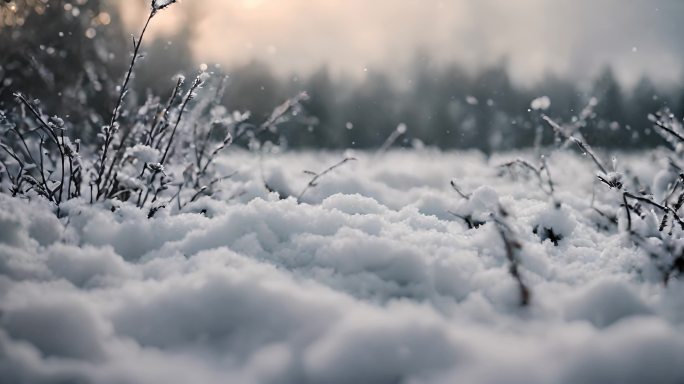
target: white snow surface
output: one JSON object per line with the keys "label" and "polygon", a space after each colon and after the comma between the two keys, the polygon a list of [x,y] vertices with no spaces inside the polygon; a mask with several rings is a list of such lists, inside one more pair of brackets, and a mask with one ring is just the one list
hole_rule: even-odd
{"label": "white snow surface", "polygon": [[[614,228],[600,229],[590,204],[595,172],[589,159],[561,152],[548,159],[560,207],[552,204],[533,178],[501,176],[495,165],[530,154],[501,154],[489,159],[476,152],[394,151],[380,155],[369,153],[282,153],[261,157],[233,150],[217,161],[218,171],[236,175],[222,183],[214,199],[204,197],[179,212],[172,204],[149,220],[146,213],[123,203],[114,213],[107,207],[74,200],[63,206],[60,220],[48,204],[0,196],[0,382],[7,383],[648,383],[684,383],[684,283],[674,280],[663,286],[650,259]],[[491,222],[474,229],[449,212],[485,219],[499,204],[507,209],[521,245],[520,271],[532,294],[530,306],[520,307],[518,287],[512,278],[501,238]],[[283,196],[297,196],[311,178],[303,170],[320,172],[345,156],[358,158],[322,177],[302,198],[303,204],[264,189],[263,179]],[[653,165],[633,156],[633,171],[648,182],[653,180]],[[534,226],[551,227],[562,236],[557,247],[533,233]],[[450,188],[452,178],[472,198],[468,202]],[[596,199],[600,205],[616,198],[602,188]]]}

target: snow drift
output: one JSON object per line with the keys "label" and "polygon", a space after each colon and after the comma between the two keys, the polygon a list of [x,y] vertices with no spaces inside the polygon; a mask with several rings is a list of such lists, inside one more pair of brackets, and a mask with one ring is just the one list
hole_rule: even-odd
{"label": "snow drift", "polygon": [[[355,153],[359,160],[331,172],[297,204],[295,197],[310,179],[302,170],[319,171],[340,159],[340,153],[285,153],[263,158],[237,150],[219,159],[216,166],[235,177],[222,182],[214,198],[203,197],[180,210],[169,207],[148,220],[146,212],[125,204],[114,208],[73,199],[62,206],[63,218],[57,219],[49,206],[0,195],[0,383],[189,383],[457,383],[680,383],[684,381],[684,284],[674,279],[664,287],[651,260],[614,227],[603,228],[591,213],[593,176],[588,160],[559,151],[548,161],[555,176],[557,208],[531,179],[499,175],[494,165],[523,154],[502,154],[488,160],[478,153],[446,153],[423,151],[391,151],[383,156]],[[521,248],[519,273],[532,292],[530,306],[520,307],[516,283],[510,274],[504,244],[488,214],[498,205],[505,206]],[[627,156],[643,180],[652,181],[652,170]],[[467,201],[453,191],[448,182],[454,177],[471,198]],[[558,236],[557,243],[534,232],[534,227],[552,229]],[[460,216],[484,221],[472,229]],[[610,201],[610,194],[597,194],[597,203]]]}

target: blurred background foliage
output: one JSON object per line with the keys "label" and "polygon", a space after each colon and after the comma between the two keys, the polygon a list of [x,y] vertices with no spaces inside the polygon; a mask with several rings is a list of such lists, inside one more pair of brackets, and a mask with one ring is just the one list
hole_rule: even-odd
{"label": "blurred background foliage", "polygon": [[[230,109],[251,111],[254,121],[262,121],[277,104],[300,91],[307,91],[312,98],[305,104],[309,124],[288,127],[283,132],[283,142],[294,148],[377,148],[402,122],[408,126],[408,133],[396,144],[406,146],[437,146],[443,148],[477,148],[486,152],[532,146],[541,121],[539,112],[530,110],[530,101],[540,96],[548,96],[552,102],[546,113],[561,121],[571,121],[594,96],[598,101],[594,113],[582,130],[588,141],[598,147],[643,148],[660,144],[658,137],[651,132],[648,114],[666,107],[679,116],[684,115],[684,90],[679,84],[657,88],[648,77],[643,77],[633,89],[623,89],[610,67],[605,67],[587,89],[555,75],[548,75],[536,85],[515,85],[508,74],[506,58],[493,65],[475,71],[467,70],[457,63],[437,66],[426,52],[416,52],[412,69],[401,83],[380,68],[369,68],[366,79],[334,78],[325,66],[309,75],[277,76],[270,66],[257,62],[230,68],[204,64],[216,76],[228,76],[228,86],[221,102]],[[60,115],[73,125],[72,134],[91,141],[108,118],[117,94],[116,90],[129,60],[132,40],[116,7],[104,0],[3,0],[0,11],[0,109],[17,108],[12,93],[19,92],[39,101],[47,113]],[[141,104],[149,93],[165,96],[172,90],[174,74],[181,73],[191,76],[200,68],[189,47],[193,32],[192,15],[186,15],[186,24],[173,36],[162,36],[144,42],[145,57],[139,65],[128,102]],[[544,142],[549,143],[553,136],[545,129]]]}

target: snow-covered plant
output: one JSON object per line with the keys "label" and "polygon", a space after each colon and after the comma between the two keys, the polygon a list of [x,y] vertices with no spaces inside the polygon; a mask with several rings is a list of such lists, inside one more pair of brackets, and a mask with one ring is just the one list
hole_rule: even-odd
{"label": "snow-covered plant", "polygon": [[469,194],[462,191],[455,181],[451,181],[451,186],[463,199],[455,209],[449,212],[453,215],[463,220],[470,229],[478,229],[486,225],[494,226],[502,241],[506,259],[509,264],[509,271],[518,286],[520,293],[520,305],[524,307],[530,304],[531,296],[531,291],[522,278],[520,271],[520,261],[519,254],[523,247],[522,243],[518,238],[510,213],[501,204],[497,192],[490,187],[484,186],[478,188]]}
{"label": "snow-covered plant", "polygon": [[21,120],[26,126],[20,128],[16,123],[8,123],[3,115],[4,124],[7,128],[4,137],[0,142],[0,146],[7,157],[0,158],[4,171],[11,183],[10,192],[13,196],[41,196],[53,203],[57,208],[58,213],[61,203],[72,198],[80,197],[83,165],[79,152],[80,146],[78,142],[72,143],[65,134],[66,128],[64,121],[57,116],[49,117],[42,112],[37,106],[20,93],[15,93],[16,98],[28,114],[22,114]]}
{"label": "snow-covered plant", "polygon": [[509,263],[509,272],[517,284],[520,292],[520,305],[524,307],[529,305],[531,300],[532,295],[530,289],[523,279],[520,270],[520,259],[519,254],[523,248],[522,242],[518,239],[512,224],[509,222],[510,218],[510,214],[506,209],[499,205],[497,210],[491,214],[492,220],[502,240],[506,257]]}
{"label": "snow-covered plant", "polygon": [[237,131],[250,117],[250,113],[237,111],[229,112],[227,108],[220,104],[226,87],[226,78],[224,77],[216,84],[213,95],[199,99],[192,113],[191,124],[185,126],[182,135],[185,139],[179,145],[179,150],[188,163],[183,172],[183,183],[179,188],[187,186],[196,190],[203,190],[202,194],[210,194],[212,186],[222,180],[225,176],[212,177],[210,170],[218,155],[233,143],[233,138]]}
{"label": "snow-covered plant", "polygon": [[561,124],[557,124],[545,114],[542,114],[542,118],[554,128],[554,132],[556,136],[556,142],[565,148],[573,143],[567,139],[571,138],[575,138],[582,142],[587,142],[581,133],[581,129],[587,126],[591,119],[596,117],[594,110],[599,102],[597,98],[591,97],[580,113],[575,116],[567,123]]}
{"label": "snow-covered plant", "polygon": [[[84,195],[93,203],[111,200],[130,201],[141,208],[150,205],[150,216],[167,204],[162,201],[162,195],[178,178],[168,171],[186,160],[185,151],[180,148],[178,137],[186,116],[193,108],[197,92],[208,80],[208,74],[200,73],[185,91],[183,76],[179,77],[169,100],[163,106],[158,98],[151,97],[139,108],[125,103],[137,62],[140,57],[143,38],[153,17],[177,1],[151,1],[150,13],[138,39],[134,38],[132,57],[121,86],[117,88],[118,96],[108,124],[103,126],[99,135],[101,143],[95,151],[96,158],[92,161],[84,161],[80,154],[80,141],[71,142],[65,131],[69,125],[58,117],[49,117],[41,111],[39,102],[31,101],[20,93],[15,94],[21,108],[20,113],[11,120],[2,115],[2,128],[8,133],[0,140],[3,189],[13,195],[26,197],[41,196],[53,203],[58,211],[64,201]],[[235,132],[228,131],[218,146],[213,147],[209,142],[214,140],[208,135],[204,141],[197,140],[203,145],[197,159],[197,170],[190,185],[194,189],[193,194],[209,194],[208,190],[219,178],[204,182],[213,158],[224,148],[231,144],[230,136]],[[85,186],[89,195],[83,192],[83,175],[89,175],[91,181]],[[205,124],[196,118],[195,124]],[[236,119],[236,124],[241,123],[242,119]]]}
{"label": "snow-covered plant", "polygon": [[[579,149],[583,155],[588,155],[597,167],[601,174],[606,175],[609,173],[603,162],[583,137],[579,131],[579,128],[583,126],[586,122],[582,120],[578,120],[578,122],[573,122],[572,124],[562,125],[556,122],[548,116],[543,115],[543,118],[553,130],[562,147],[566,147],[574,143]],[[580,125],[579,121],[583,122]]]}
{"label": "snow-covered plant", "polygon": [[557,199],[554,194],[555,190],[554,184],[546,158],[542,155],[540,158],[540,165],[536,166],[523,159],[518,159],[501,164],[499,168],[506,171],[512,175],[518,172],[523,172],[523,174],[533,174],[538,183],[539,189],[549,196],[549,201],[548,207],[536,217],[532,230],[542,241],[549,240],[556,246],[559,246],[559,241],[568,236],[574,228],[575,223],[567,209],[564,209],[562,202]]}
{"label": "snow-covered plant", "polygon": [[449,211],[450,214],[464,221],[464,222],[469,229],[478,228],[488,222],[493,211],[497,209],[499,197],[495,190],[486,186],[479,187],[471,193],[465,193],[458,185],[456,181],[452,180],[450,184],[453,190],[463,198],[454,209]]}
{"label": "snow-covered plant", "polygon": [[102,127],[101,134],[102,144],[99,150],[98,161],[95,165],[95,171],[91,176],[91,184],[95,189],[95,200],[110,198],[116,192],[116,179],[115,168],[125,151],[125,139],[131,130],[126,130],[121,138],[119,134],[119,119],[134,71],[135,65],[140,57],[142,42],[151,21],[159,11],[168,7],[177,1],[174,0],[152,0],[150,12],[143,28],[137,39],[133,38],[133,49],[132,58],[122,84],[119,88],[119,95],[111,116],[110,123]]}
{"label": "snow-covered plant", "polygon": [[[567,140],[571,140],[592,159],[600,171],[596,177],[600,183],[616,193],[614,204],[619,206],[620,212],[615,216],[595,207],[593,198],[591,203],[594,212],[613,223],[617,223],[620,230],[651,257],[663,276],[665,282],[674,277],[684,273],[684,220],[680,213],[684,203],[684,169],[681,156],[684,145],[684,133],[680,123],[669,111],[665,110],[649,117],[655,126],[655,130],[670,145],[670,149],[665,151],[665,167],[655,175],[651,188],[641,188],[636,178],[631,182],[625,177],[626,171],[620,172],[617,165],[617,161],[614,157],[611,172],[583,139],[560,132]],[[558,132],[563,128],[547,117],[547,122]]]}
{"label": "snow-covered plant", "polygon": [[257,150],[261,148],[264,142],[263,135],[268,134],[277,134],[280,126],[296,118],[303,116],[303,110],[302,103],[310,99],[307,92],[300,92],[300,93],[288,99],[274,109],[269,117],[262,123],[258,125],[248,124],[239,124],[234,135],[234,141],[238,141],[246,137],[249,142],[248,147]]}
{"label": "snow-covered plant", "polygon": [[518,170],[522,170],[524,172],[531,172],[536,178],[540,189],[550,197],[553,198],[554,192],[554,184],[545,156],[540,156],[540,164],[538,167],[523,159],[518,159],[504,163],[497,167],[507,171],[512,174]]}
{"label": "snow-covered plant", "polygon": [[[519,254],[523,247],[522,241],[519,240],[509,211],[502,206],[498,194],[492,187],[482,186],[476,189],[471,193],[466,193],[461,189],[456,181],[452,180],[450,183],[452,188],[462,199],[454,209],[449,211],[450,214],[463,220],[469,229],[478,229],[486,225],[494,225],[503,243],[506,258],[509,263],[509,271],[519,287],[520,295],[520,305],[524,307],[530,304],[531,296],[531,291],[522,278],[520,271],[520,263]],[[549,175],[549,186],[553,192],[553,184]],[[522,164],[529,164],[521,160]]]}
{"label": "snow-covered plant", "polygon": [[564,207],[562,203],[557,201],[551,201],[546,208],[539,213],[533,220],[533,233],[537,235],[542,241],[548,240],[556,246],[558,246],[560,241],[572,234],[577,224],[570,211],[567,207]]}

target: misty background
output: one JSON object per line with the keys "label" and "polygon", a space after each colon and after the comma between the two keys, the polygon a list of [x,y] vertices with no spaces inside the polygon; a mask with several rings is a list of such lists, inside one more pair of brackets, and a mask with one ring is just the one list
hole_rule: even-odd
{"label": "misty background", "polygon": [[[278,139],[290,147],[363,148],[380,146],[400,123],[409,128],[397,145],[480,149],[487,151],[532,146],[541,123],[540,112],[529,108],[532,100],[545,95],[552,101],[546,113],[561,121],[571,121],[594,97],[598,102],[591,118],[582,129],[589,142],[596,146],[634,148],[659,145],[660,141],[651,131],[647,115],[666,107],[679,116],[684,115],[684,47],[678,41],[684,29],[678,18],[684,13],[684,2],[674,0],[520,1],[356,0],[186,0],[157,19],[143,45],[146,55],[137,70],[131,102],[143,103],[148,94],[168,95],[178,72],[192,76],[202,67],[219,78],[227,75],[227,88],[221,102],[229,109],[250,110],[255,121],[263,120],[277,104],[303,90],[312,97],[305,105],[307,118],[289,124]],[[0,9],[0,107],[13,103],[12,92],[20,91],[42,101],[46,109],[67,116],[85,137],[94,137],[111,109],[116,88],[130,55],[130,35],[139,31],[147,13],[147,0],[73,0],[69,1],[17,0],[4,3]],[[544,130],[544,141],[552,140],[551,133]],[[81,107],[85,102],[96,107],[86,110]]]}

